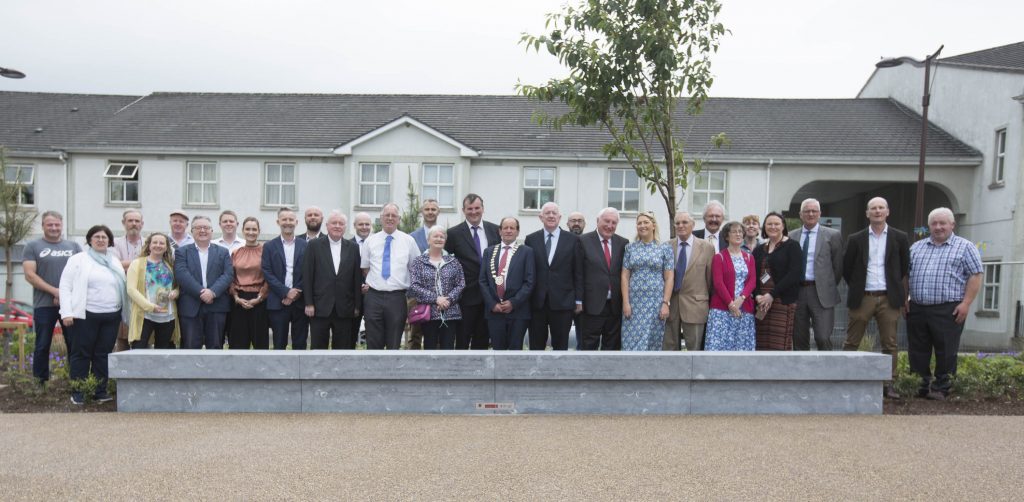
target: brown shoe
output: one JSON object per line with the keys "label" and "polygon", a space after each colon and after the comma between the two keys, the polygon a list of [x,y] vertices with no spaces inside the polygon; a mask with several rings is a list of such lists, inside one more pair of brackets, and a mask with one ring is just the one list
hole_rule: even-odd
{"label": "brown shoe", "polygon": [[892,385],[886,385],[885,390],[884,397],[890,399],[901,399],[902,396],[898,393]]}

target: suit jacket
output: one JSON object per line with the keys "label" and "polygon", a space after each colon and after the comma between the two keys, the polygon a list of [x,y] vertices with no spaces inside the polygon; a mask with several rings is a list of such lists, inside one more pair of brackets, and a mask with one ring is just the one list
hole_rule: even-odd
{"label": "suit jacket", "polygon": [[628,243],[626,239],[614,233],[610,240],[611,262],[610,270],[606,262],[600,236],[597,231],[591,231],[580,236],[580,244],[583,261],[583,302],[584,312],[591,315],[600,315],[604,307],[610,287],[613,315],[620,315],[622,308],[621,279],[622,266],[625,248]]}
{"label": "suit jacket", "polygon": [[[469,224],[465,221],[449,229],[445,249],[448,253],[452,254],[459,260],[464,272],[466,287],[460,301],[460,305],[480,305],[483,300],[479,289],[480,259],[476,252],[472,233]],[[497,225],[486,221],[481,222],[489,246],[500,242],[499,229]]]}
{"label": "suit jacket", "polygon": [[[728,244],[727,239],[723,238],[721,234],[721,227],[718,236],[718,241],[719,247],[718,251],[728,248]],[[692,232],[695,237],[704,241],[707,242],[706,239],[705,229],[699,229]]]}
{"label": "suit jacket", "polygon": [[[672,295],[672,302],[678,305],[678,317],[681,322],[695,324],[701,324],[706,323],[709,312],[709,303],[712,281],[712,257],[717,253],[713,245],[705,240],[699,239],[695,235],[693,247],[690,254],[680,290]],[[668,241],[673,250],[673,267],[677,262],[679,249],[678,238],[674,238]]]}
{"label": "suit jacket", "polygon": [[306,306],[314,306],[314,317],[325,318],[330,316],[333,310],[337,311],[337,316],[343,318],[352,318],[358,316],[357,311],[362,311],[362,297],[361,288],[363,276],[360,267],[360,247],[350,240],[341,239],[341,257],[337,274],[334,270],[329,238],[318,238],[308,242],[303,262],[302,273],[304,288],[303,298]]}
{"label": "suit jacket", "polygon": [[529,302],[535,279],[535,263],[534,252],[529,246],[521,245],[506,265],[507,273],[505,280],[505,291],[504,299],[510,300],[514,308],[510,314],[498,314],[491,311],[499,301],[495,281],[490,272],[490,262],[495,253],[499,253],[500,241],[499,243],[487,248],[484,253],[484,264],[480,268],[478,283],[483,299],[486,319],[530,319],[531,315]]}
{"label": "suit jacket", "polygon": [[421,253],[425,252],[428,248],[428,244],[426,236],[426,231],[424,227],[420,226],[419,228],[410,234],[416,242],[419,249]]}
{"label": "suit jacket", "polygon": [[[837,286],[842,279],[843,267],[843,244],[840,232],[819,224],[814,253],[814,270],[815,288],[821,305],[825,308],[832,308],[840,302],[840,298]],[[802,249],[803,227],[799,227],[795,236],[798,244]]]}
{"label": "suit jacket", "polygon": [[534,250],[536,280],[531,297],[531,307],[536,310],[573,310],[577,300],[582,301],[582,257],[579,242],[579,237],[565,230],[560,231],[550,266],[545,251],[546,232],[542,229],[527,236],[524,243]]}
{"label": "suit jacket", "polygon": [[[269,288],[266,307],[269,310],[280,310],[282,306],[281,301],[287,295],[289,288],[284,284],[286,273],[286,260],[282,238],[278,236],[264,244],[261,264],[261,268]],[[292,277],[293,288],[303,290],[303,285],[302,265],[307,245],[307,241],[296,237],[294,241],[294,251]],[[293,304],[303,304],[301,294]]]}
{"label": "suit jacket", "polygon": [[[907,294],[904,287],[904,282],[909,276],[909,239],[906,233],[890,226],[886,235],[886,246],[884,256],[884,270],[887,298],[891,307],[898,309],[904,305]],[[860,306],[865,291],[869,253],[868,228],[852,234],[848,239],[844,259],[843,276],[849,286],[847,306],[853,310]]]}
{"label": "suit jacket", "polygon": [[296,236],[297,239],[305,241],[311,241],[318,238],[327,236],[326,235],[326,234],[322,232],[319,233],[318,236],[313,239],[308,239],[306,234],[307,233],[303,232]]}
{"label": "suit jacket", "polygon": [[197,244],[184,245],[175,251],[174,271],[181,293],[177,303],[180,315],[192,318],[207,312],[229,312],[231,303],[227,291],[234,278],[234,272],[229,250],[211,243],[208,249],[208,254],[206,280],[207,288],[214,292],[215,298],[212,304],[204,304],[199,297],[203,288],[202,269]]}

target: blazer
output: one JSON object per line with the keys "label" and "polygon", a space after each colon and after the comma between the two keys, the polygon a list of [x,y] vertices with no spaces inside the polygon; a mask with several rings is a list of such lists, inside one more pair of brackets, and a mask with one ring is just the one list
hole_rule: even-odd
{"label": "blazer", "polygon": [[[843,244],[840,232],[819,224],[814,253],[815,289],[818,295],[819,301],[824,308],[832,308],[840,302],[840,298],[837,286],[842,279],[843,267]],[[802,238],[803,227],[800,227],[797,231],[796,239],[801,247],[799,240]],[[791,231],[790,233],[791,240],[793,237]]]}
{"label": "blazer", "polygon": [[510,261],[506,266],[508,270],[505,281],[505,299],[511,301],[514,310],[509,314],[498,314],[491,311],[499,301],[496,284],[490,272],[490,262],[495,253],[499,253],[500,241],[499,243],[487,248],[484,253],[484,265],[480,267],[478,282],[483,299],[485,319],[531,319],[529,302],[535,279],[535,262],[533,250],[528,246],[520,245]]}
{"label": "blazer", "polygon": [[234,278],[234,271],[228,250],[211,242],[208,251],[208,260],[206,278],[207,288],[214,292],[215,298],[212,304],[205,304],[199,298],[202,288],[202,271],[198,249],[195,243],[183,246],[175,251],[174,274],[181,293],[178,299],[179,315],[187,317],[195,317],[205,312],[229,313],[231,303],[227,291]]}
{"label": "blazer", "polygon": [[600,236],[596,230],[580,235],[580,244],[582,257],[583,277],[583,302],[584,312],[590,315],[601,315],[608,297],[609,287],[611,292],[611,302],[612,314],[617,316],[621,315],[622,308],[621,277],[622,266],[625,248],[628,243],[626,239],[616,234],[610,237],[611,267],[606,263]]}
{"label": "blazer", "polygon": [[[884,272],[886,284],[886,296],[891,307],[898,309],[904,305],[907,295],[904,284],[909,274],[909,249],[910,245],[908,235],[904,232],[889,226],[886,238],[886,246],[884,256]],[[849,287],[847,305],[851,310],[860,307],[865,290],[869,253],[868,228],[852,234],[848,239],[844,259],[843,275]]]}
{"label": "blazer", "polygon": [[[716,253],[712,244],[704,240],[695,237],[693,247],[690,254],[680,290],[672,295],[672,302],[678,305],[677,312],[678,318],[682,323],[699,324],[706,323],[709,312],[709,300],[712,282],[712,259]],[[673,238],[668,241],[673,251],[673,267],[678,261],[678,255],[679,249],[678,238]]]}
{"label": "blazer", "polygon": [[756,267],[758,285],[760,285],[760,278],[766,271],[762,263],[767,255],[767,263],[774,281],[774,287],[770,292],[773,298],[785,305],[791,304],[797,301],[800,284],[803,278],[802,261],[802,248],[794,239],[788,239],[777,246],[773,252],[768,253],[768,243],[762,243],[755,248],[753,255]]}
{"label": "blazer", "polygon": [[[480,267],[480,259],[476,252],[471,230],[466,221],[448,229],[448,234],[445,249],[448,253],[453,254],[459,261],[464,271],[466,287],[460,303],[467,306],[480,305],[483,301],[479,286]],[[499,229],[497,225],[483,220],[481,224],[489,245],[500,243]]]}
{"label": "blazer", "polygon": [[[710,301],[710,308],[728,311],[728,305],[735,299],[734,293],[735,289],[736,274],[731,256],[728,249],[717,252],[713,259],[712,269],[714,292]],[[742,251],[742,255],[747,267],[747,276],[741,294],[746,297],[741,307],[742,312],[754,313],[754,301],[752,297],[756,284],[756,270],[752,256],[748,253]]]}
{"label": "blazer", "polygon": [[421,226],[414,231],[410,233],[417,245],[421,253],[425,252],[428,248],[428,244],[426,236],[426,232],[425,227]]}
{"label": "blazer", "polygon": [[[720,229],[718,242],[719,244],[719,251],[723,250],[728,248],[728,241],[721,234],[721,229]],[[692,232],[695,237],[704,241],[707,242],[706,239],[705,229],[699,229]]]}
{"label": "blazer", "polygon": [[314,306],[314,318],[329,318],[335,309],[339,318],[353,318],[358,316],[362,309],[362,295],[361,288],[363,276],[360,266],[361,261],[359,245],[347,239],[341,239],[340,261],[337,274],[335,273],[330,246],[330,237],[309,240],[302,265],[304,291],[303,298],[306,306]]}
{"label": "blazer", "polygon": [[[289,288],[284,284],[286,273],[286,260],[282,238],[278,236],[264,244],[261,266],[265,279],[269,287],[266,306],[267,310],[281,310],[283,306],[281,300],[287,295]],[[294,251],[292,277],[293,288],[303,290],[303,281],[302,264],[308,244],[306,240],[295,237],[294,242]],[[302,297],[301,293],[292,305],[302,304]]]}
{"label": "blazer", "polygon": [[577,300],[582,301],[582,259],[578,236],[561,229],[550,266],[545,251],[546,231],[542,229],[527,236],[523,242],[533,250],[536,279],[531,297],[531,305],[534,310],[573,310]]}

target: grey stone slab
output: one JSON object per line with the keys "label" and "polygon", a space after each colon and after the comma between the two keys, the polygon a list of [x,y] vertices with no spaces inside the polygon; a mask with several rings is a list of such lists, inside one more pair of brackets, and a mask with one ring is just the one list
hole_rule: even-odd
{"label": "grey stone slab", "polygon": [[513,413],[537,414],[554,413],[595,414],[628,414],[632,415],[655,414],[690,414],[690,381],[664,381],[642,380],[610,381],[605,380],[585,381],[558,380],[544,381],[508,380],[495,382],[495,400],[499,403],[511,404]]}
{"label": "grey stone slab", "polygon": [[295,380],[144,380],[126,379],[119,381],[117,391],[118,411],[132,412],[301,412],[302,382]]}
{"label": "grey stone slab", "polygon": [[239,379],[248,380],[299,379],[304,356],[301,352],[283,351],[236,351],[214,350],[134,350],[109,354],[108,367],[111,378],[120,379]]}
{"label": "grey stone slab", "polygon": [[864,352],[703,352],[694,355],[692,361],[692,376],[694,380],[799,380],[815,381],[836,380],[866,380],[880,381],[890,379],[891,359],[888,355]]}
{"label": "grey stone slab", "polygon": [[696,414],[882,414],[882,386],[880,382],[846,381],[824,381],[820,382],[802,381],[763,381],[759,382],[745,381],[695,381],[691,385],[691,413]]}
{"label": "grey stone slab", "polygon": [[691,364],[692,354],[685,352],[575,352],[532,351],[523,353],[511,352],[494,352],[495,378],[499,380],[517,379],[522,380],[680,380],[689,380],[691,376]]}
{"label": "grey stone slab", "polygon": [[311,380],[302,383],[302,412],[393,413],[471,414],[485,412],[477,409],[477,403],[490,403],[494,401],[494,382],[490,380],[454,380],[450,381],[422,380]]}
{"label": "grey stone slab", "polygon": [[330,380],[485,380],[494,378],[494,366],[493,353],[486,351],[459,352],[451,351],[358,351],[310,351],[303,355],[301,367],[301,378],[315,380],[321,379]]}

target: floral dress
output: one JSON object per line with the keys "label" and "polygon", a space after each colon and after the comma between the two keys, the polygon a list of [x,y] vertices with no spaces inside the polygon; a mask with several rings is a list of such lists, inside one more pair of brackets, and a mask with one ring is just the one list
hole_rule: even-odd
{"label": "floral dress", "polygon": [[[755,329],[754,314],[743,312],[740,317],[735,317],[728,311],[712,308],[710,311],[707,326],[705,342],[705,350],[712,351],[755,351]],[[734,298],[742,294],[748,273],[747,265],[742,255],[740,256],[732,256],[733,267],[735,271]]]}
{"label": "floral dress", "polygon": [[632,316],[628,318],[623,317],[622,330],[622,351],[658,351],[662,349],[665,321],[660,319],[658,315],[664,298],[664,282],[663,271],[673,269],[672,249],[669,245],[655,242],[647,243],[639,241],[626,245],[623,261],[623,267],[630,270],[629,293]]}

